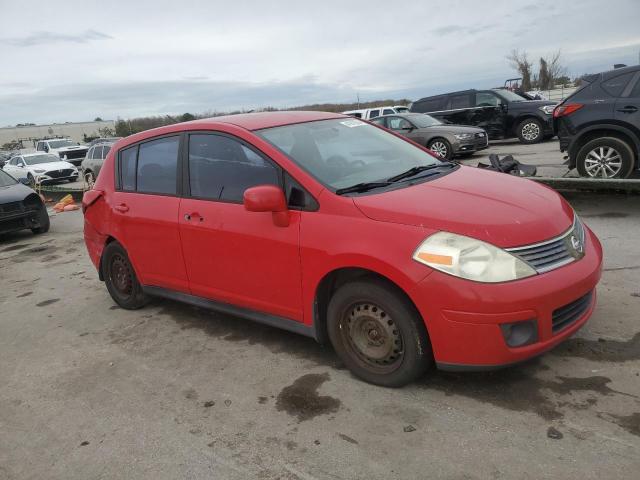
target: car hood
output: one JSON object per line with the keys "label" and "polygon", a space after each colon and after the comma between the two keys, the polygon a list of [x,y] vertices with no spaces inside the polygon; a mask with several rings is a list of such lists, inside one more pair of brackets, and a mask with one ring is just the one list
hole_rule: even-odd
{"label": "car hood", "polygon": [[63,152],[81,150],[88,150],[88,147],[82,146],[69,146],[67,147],[62,147],[53,149],[51,149],[56,151],[57,152]]}
{"label": "car hood", "polygon": [[500,247],[516,247],[544,241],[559,235],[569,229],[573,222],[573,210],[561,196],[549,188],[532,181],[505,174],[481,170],[476,168],[464,166],[445,176],[408,187],[380,193],[353,197],[354,203],[362,213],[373,220],[419,226],[431,231],[447,231],[479,239]]}
{"label": "car hood", "polygon": [[473,134],[478,133],[482,133],[484,130],[480,128],[476,127],[460,125],[454,125],[444,124],[442,125],[436,125],[428,127],[424,127],[417,130],[419,131],[430,132],[435,132],[440,131],[449,133],[453,134],[464,133],[471,133]]}
{"label": "car hood", "polygon": [[49,162],[40,164],[30,165],[27,167],[30,169],[47,170],[47,171],[51,170],[68,169],[75,169],[76,167],[70,163],[65,161],[57,161],[53,162]]}
{"label": "car hood", "polygon": [[0,187],[0,205],[3,204],[12,202],[21,201],[30,194],[35,192],[31,188],[19,183],[17,184],[4,187]]}

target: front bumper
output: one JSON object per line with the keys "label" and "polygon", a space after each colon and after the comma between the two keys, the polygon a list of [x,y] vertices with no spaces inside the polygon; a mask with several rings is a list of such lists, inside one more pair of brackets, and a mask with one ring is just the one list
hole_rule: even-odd
{"label": "front bumper", "polygon": [[[523,361],[541,354],[555,346],[573,334],[585,324],[595,307],[595,294],[584,312],[566,327],[556,333],[552,331],[552,319],[554,311],[575,301],[595,290],[601,274],[602,250],[599,241],[590,230],[586,228],[585,256],[581,259],[552,271],[517,281],[494,284],[486,284],[465,280],[436,271],[426,277],[410,294],[425,321],[432,345],[435,359],[440,368],[461,370],[476,369],[491,369]],[[512,348],[507,345],[499,325],[536,318],[537,328],[537,341],[524,346]]]}
{"label": "front bumper", "polygon": [[454,154],[459,154],[470,153],[482,150],[488,148],[488,136],[486,135],[481,138],[475,138],[471,140],[458,140],[453,146]]}
{"label": "front bumper", "polygon": [[67,176],[53,178],[45,174],[43,175],[38,175],[38,181],[42,184],[46,184],[67,181],[72,180],[76,181],[79,177],[79,173],[77,172]]}
{"label": "front bumper", "polygon": [[8,215],[4,215],[0,216],[0,234],[10,233],[12,232],[35,228],[39,226],[38,215],[39,214],[38,210],[26,210],[19,213]]}

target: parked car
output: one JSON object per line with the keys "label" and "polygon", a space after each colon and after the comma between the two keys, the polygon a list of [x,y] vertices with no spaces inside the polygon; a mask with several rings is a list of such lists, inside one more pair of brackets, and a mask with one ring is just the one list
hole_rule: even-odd
{"label": "parked car", "polygon": [[78,167],[85,157],[89,147],[79,145],[78,143],[66,138],[62,139],[50,139],[37,141],[36,150],[39,152],[43,152],[58,155],[60,159],[67,161]]}
{"label": "parked car", "polygon": [[427,149],[389,131],[360,120],[333,113],[295,111],[233,115],[166,126],[126,137],[111,148],[94,187],[83,195],[84,238],[91,259],[114,301],[125,309],[143,308],[151,296],[165,297],[241,316],[331,343],[349,370],[370,383],[397,387],[420,377],[433,362],[442,369],[490,368],[525,360],[556,346],[584,325],[595,306],[595,288],[601,273],[602,251],[599,241],[558,193],[533,181],[441,161]]}
{"label": "parked car", "polygon": [[77,180],[79,175],[78,170],[75,166],[68,162],[60,160],[57,155],[44,153],[33,153],[29,154],[23,154],[12,157],[9,162],[4,167],[4,171],[10,174],[17,179],[25,179],[32,185],[39,183],[45,184],[66,181],[72,182]]}
{"label": "parked car", "polygon": [[560,150],[568,153],[569,168],[576,168],[580,175],[584,177],[613,178],[627,178],[639,165],[638,161],[640,149],[640,66],[634,66],[601,73],[584,78],[582,87],[558,105],[554,111],[554,126],[560,141]]}
{"label": "parked car", "polygon": [[488,147],[488,138],[486,132],[480,128],[445,124],[427,114],[407,113],[378,117],[370,121],[382,126],[425,146],[442,158],[449,160],[456,156],[467,156]]}
{"label": "parked car", "polygon": [[363,109],[353,110],[342,112],[342,114],[348,115],[357,118],[368,120],[382,115],[386,115],[398,113],[403,113],[408,111],[408,107],[404,106],[389,106],[385,107],[376,107]]}
{"label": "parked car", "polygon": [[483,128],[488,134],[490,139],[497,139],[517,137],[521,143],[528,144],[538,143],[554,135],[552,119],[552,114],[555,103],[550,101],[538,100],[526,100],[521,96],[507,89],[493,89],[489,90],[467,90],[423,98],[414,102],[410,106],[410,111],[417,113],[426,113],[445,122],[460,125],[468,125]]}
{"label": "parked car", "polygon": [[50,226],[48,214],[46,208],[39,195],[33,190],[4,171],[0,169],[0,234],[8,233],[25,229],[29,229],[36,234],[48,232]]}
{"label": "parked car", "polygon": [[94,182],[98,175],[105,159],[111,147],[117,140],[114,140],[96,144],[90,147],[86,156],[81,165],[82,171],[86,182],[90,184]]}

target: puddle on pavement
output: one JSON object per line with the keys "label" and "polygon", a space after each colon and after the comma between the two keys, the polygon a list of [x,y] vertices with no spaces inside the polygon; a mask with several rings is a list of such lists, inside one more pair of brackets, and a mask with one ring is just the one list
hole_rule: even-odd
{"label": "puddle on pavement", "polygon": [[278,394],[276,401],[276,406],[277,410],[287,412],[289,415],[297,417],[299,422],[309,420],[318,416],[336,412],[341,407],[341,401],[333,397],[318,395],[318,389],[322,384],[330,379],[328,372],[321,374],[307,374],[302,376],[286,387]]}
{"label": "puddle on pavement", "polygon": [[618,362],[624,362],[636,360],[640,360],[640,332],[634,335],[630,340],[626,341],[608,340],[604,339],[590,340],[575,337],[567,340],[550,352],[551,355],[563,357],[579,357],[595,361]]}

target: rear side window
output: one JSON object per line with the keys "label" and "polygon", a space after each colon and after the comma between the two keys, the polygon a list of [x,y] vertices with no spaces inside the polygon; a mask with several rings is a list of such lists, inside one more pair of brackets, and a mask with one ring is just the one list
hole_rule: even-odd
{"label": "rear side window", "polygon": [[121,189],[125,191],[135,191],[136,187],[136,169],[137,153],[138,147],[134,146],[121,151],[120,154],[120,181]]}
{"label": "rear side window", "polygon": [[177,170],[177,164],[179,144],[179,136],[162,138],[140,144],[139,149],[137,167],[137,191],[143,193],[176,194]]}
{"label": "rear side window", "polygon": [[422,113],[428,112],[432,112],[442,110],[445,108],[445,102],[447,97],[437,97],[423,100],[416,102],[412,105],[411,111]]}
{"label": "rear side window", "polygon": [[450,98],[449,109],[453,110],[454,109],[458,109],[467,108],[471,107],[468,94],[464,94],[462,95],[452,95]]}
{"label": "rear side window", "polygon": [[242,202],[245,190],[254,186],[268,184],[279,185],[279,173],[276,167],[264,158],[235,139],[220,135],[206,134],[194,134],[189,136],[189,176],[190,190],[193,197],[233,202]]}
{"label": "rear side window", "polygon": [[602,89],[609,94],[615,97],[620,97],[622,94],[625,88],[635,73],[636,72],[630,72],[615,77],[608,80],[602,82],[601,85]]}
{"label": "rear side window", "polygon": [[92,159],[94,158],[95,148],[93,147],[91,147],[88,151],[86,155],[87,160],[88,159]]}

